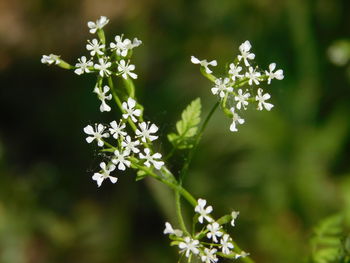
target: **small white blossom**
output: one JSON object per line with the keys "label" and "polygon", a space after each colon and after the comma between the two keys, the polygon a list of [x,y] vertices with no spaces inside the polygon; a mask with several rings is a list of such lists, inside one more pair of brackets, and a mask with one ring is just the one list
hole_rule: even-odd
{"label": "small white blossom", "polygon": [[120,135],[125,137],[128,134],[122,130],[126,127],[126,124],[121,121],[120,122],[118,125],[116,121],[112,121],[110,124],[111,128],[109,128],[109,130],[114,139],[118,139]]}
{"label": "small white blossom", "polygon": [[270,103],[264,102],[272,97],[267,93],[263,94],[262,95],[263,91],[260,87],[257,92],[258,93],[255,99],[258,103],[258,110],[263,110],[263,108],[264,108],[269,111],[274,107],[274,105]]}
{"label": "small white blossom", "polygon": [[196,207],[195,208],[195,212],[200,214],[198,221],[201,223],[203,223],[203,219],[205,219],[209,222],[211,222],[213,221],[211,217],[209,215],[213,210],[212,206],[208,206],[205,208],[207,201],[203,199],[198,199],[197,203],[198,203]]}
{"label": "small white blossom", "polygon": [[249,41],[248,40],[246,41],[240,45],[239,49],[241,53],[241,55],[238,55],[238,60],[241,61],[243,59],[245,66],[249,67],[248,66],[250,65],[248,61],[249,60],[253,60],[255,58],[255,54],[249,52],[252,46],[251,45]]}
{"label": "small white blossom", "polygon": [[60,64],[60,60],[59,56],[52,54],[48,55],[43,55],[41,61],[41,63],[50,65],[55,64]]}
{"label": "small white blossom", "polygon": [[218,261],[218,259],[216,255],[217,251],[218,250],[214,248],[210,249],[206,248],[204,249],[204,253],[201,257],[202,262],[209,263],[213,263]]}
{"label": "small white blossom", "polygon": [[233,63],[232,62],[229,66],[230,68],[229,73],[231,77],[232,80],[235,81],[237,77],[238,79],[243,77],[244,76],[238,73],[241,72],[242,68],[242,67],[237,65],[237,66]]}
{"label": "small white blossom", "polygon": [[94,174],[92,177],[93,180],[97,182],[98,187],[100,187],[102,183],[105,179],[109,178],[110,180],[113,184],[117,182],[118,178],[110,176],[110,173],[115,170],[115,165],[111,164],[107,167],[105,163],[103,162],[100,163],[100,168],[103,170],[98,173],[94,173]]}
{"label": "small white blossom", "polygon": [[227,234],[225,234],[221,239],[220,243],[221,243],[222,254],[223,253],[227,255],[231,253],[231,251],[234,247],[234,245],[232,244],[230,236]]}
{"label": "small white blossom", "polygon": [[232,227],[236,226],[235,225],[235,221],[237,218],[239,214],[239,211],[233,211],[231,214],[232,219],[231,222]]}
{"label": "small white blossom", "polygon": [[74,72],[79,75],[83,74],[85,71],[85,73],[89,73],[90,71],[88,67],[92,67],[93,66],[93,62],[90,60],[86,60],[88,59],[84,56],[82,56],[82,57],[78,59],[78,63],[76,63]]}
{"label": "small white blossom", "polygon": [[95,87],[94,92],[95,93],[98,95],[99,100],[101,100],[100,111],[102,112],[107,111],[108,113],[111,109],[111,107],[110,106],[106,104],[105,100],[111,100],[112,98],[112,94],[106,95],[110,89],[107,85],[103,87],[103,90],[98,87]]}
{"label": "small white blossom", "polygon": [[153,134],[157,132],[158,131],[158,127],[154,124],[146,123],[147,122],[143,122],[139,124],[139,129],[136,130],[136,137],[141,137],[141,141],[144,142],[146,142],[146,140],[154,141],[155,140],[159,137],[151,134]]}
{"label": "small white blossom", "polygon": [[95,54],[99,55],[103,55],[103,51],[102,51],[105,47],[105,45],[100,43],[97,39],[92,39],[92,41],[88,40],[88,45],[87,43],[86,48],[89,52],[90,51],[91,56],[95,56]]}
{"label": "small white blossom", "polygon": [[126,119],[130,117],[133,122],[137,122],[137,120],[135,117],[135,116],[138,117],[141,115],[141,110],[139,109],[134,109],[136,105],[136,101],[130,97],[129,97],[127,101],[122,103],[122,108],[127,112],[122,115],[124,119]]}
{"label": "small white blossom", "polygon": [[247,257],[247,256],[250,254],[244,251],[239,252],[241,253],[235,255],[235,259]]}
{"label": "small white blossom", "polygon": [[233,90],[233,88],[228,86],[229,82],[229,78],[225,78],[223,81],[221,78],[219,78],[215,80],[215,85],[211,90],[214,95],[218,94],[219,93],[220,98],[224,98],[227,92],[232,92]]}
{"label": "small white blossom", "polygon": [[172,225],[168,222],[165,223],[165,228],[163,232],[165,234],[171,234],[175,235],[179,237],[181,237],[183,233],[182,231],[177,229],[173,229]]}
{"label": "small white blossom", "polygon": [[191,56],[191,62],[194,64],[200,64],[200,66],[204,67],[206,73],[210,74],[211,72],[212,74],[212,70],[210,70],[208,66],[217,66],[217,61],[215,60],[213,60],[209,62],[206,60],[200,60],[197,58],[193,56]]}
{"label": "small white blossom", "polygon": [[261,76],[260,72],[254,71],[256,70],[251,67],[249,67],[249,72],[247,72],[246,71],[245,76],[249,78],[249,82],[248,80],[249,85],[253,85],[253,81],[256,85],[259,85],[259,77]]}
{"label": "small white blossom", "polygon": [[137,146],[141,143],[138,140],[134,141],[132,141],[130,136],[127,136],[123,142],[121,144],[124,149],[126,153],[130,154],[131,152],[135,153],[139,153],[141,151],[135,146]]}
{"label": "small white blossom", "polygon": [[109,134],[108,133],[104,133],[105,127],[101,124],[95,125],[95,131],[91,125],[87,125],[84,129],[84,132],[89,135],[92,135],[88,137],[87,136],[86,140],[89,144],[90,143],[94,140],[96,140],[99,147],[101,147],[104,145],[103,138],[108,138],[109,136]]}
{"label": "small white blossom", "polygon": [[269,66],[269,71],[265,71],[265,72],[268,77],[268,84],[270,84],[272,79],[276,79],[281,80],[284,78],[283,71],[282,69],[276,70],[278,71],[272,72],[274,71],[276,67],[276,63],[271,63]]}
{"label": "small white blossom", "polygon": [[128,53],[128,51],[133,49],[133,48],[137,47],[142,44],[142,41],[135,38],[134,38],[132,42],[131,40],[126,38],[126,39],[123,40],[123,35],[117,35],[115,38],[116,43],[112,42],[110,43],[110,47],[112,50],[116,50],[117,55],[119,55],[123,57],[126,57]]}
{"label": "small white blossom", "polygon": [[121,60],[118,65],[118,70],[121,75],[122,73],[122,77],[125,79],[129,78],[127,77],[129,76],[134,79],[137,79],[137,74],[136,74],[133,72],[131,72],[135,70],[135,65],[131,64],[130,65],[128,61],[126,64],[125,60]]}
{"label": "small white blossom", "polygon": [[118,165],[118,169],[123,171],[127,168],[125,167],[130,167],[131,162],[130,161],[126,159],[129,155],[129,152],[127,150],[120,152],[118,151],[120,150],[115,150],[114,155],[114,159],[113,157],[112,162],[116,165]]}
{"label": "small white blossom", "polygon": [[233,116],[232,119],[232,123],[230,127],[230,131],[234,132],[238,131],[236,127],[236,123],[242,124],[244,123],[244,119],[242,119],[236,112],[235,114],[235,110],[233,106],[230,110]]}
{"label": "small white blossom", "polygon": [[217,237],[221,237],[223,234],[224,233],[219,230],[221,230],[221,226],[216,222],[211,223],[213,224],[209,224],[208,223],[207,228],[209,231],[207,234],[207,238],[211,239],[216,243],[218,242]]}
{"label": "small white blossom", "polygon": [[112,64],[106,59],[108,58],[99,58],[99,64],[96,63],[94,66],[95,69],[100,71],[99,72],[100,76],[102,77],[106,76],[107,78],[111,73],[111,71],[107,69],[110,68]]}
{"label": "small white blossom", "polygon": [[146,148],[144,149],[145,155],[141,153],[139,155],[140,159],[144,159],[146,160],[144,164],[148,167],[152,166],[151,165],[151,164],[159,171],[164,164],[164,162],[163,161],[155,160],[157,159],[161,159],[162,157],[163,156],[159,153],[155,153],[152,155],[151,156],[151,152],[149,148]]}
{"label": "small white blossom", "polygon": [[189,257],[191,253],[196,254],[200,253],[199,252],[198,245],[199,247],[199,241],[197,240],[192,239],[188,236],[184,238],[184,242],[180,242],[179,245],[178,245],[181,250],[181,252],[185,252],[185,256],[188,258]]}
{"label": "small white blossom", "polygon": [[247,101],[250,96],[250,93],[243,93],[242,89],[239,89],[238,91],[238,95],[234,97],[235,101],[238,101],[236,107],[236,108],[240,110],[242,106],[245,110],[246,109],[246,105],[248,105],[248,101]]}
{"label": "small white blossom", "polygon": [[109,21],[108,17],[102,16],[95,22],[89,21],[87,24],[90,29],[89,32],[92,34],[97,33],[95,32],[99,29],[102,29]]}

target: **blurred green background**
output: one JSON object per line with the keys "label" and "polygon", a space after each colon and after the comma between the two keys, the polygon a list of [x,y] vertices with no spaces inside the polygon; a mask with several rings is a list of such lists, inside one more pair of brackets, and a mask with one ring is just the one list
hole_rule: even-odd
{"label": "blurred green background", "polygon": [[[195,196],[205,198],[214,206],[216,217],[236,209],[241,213],[233,234],[239,244],[259,263],[278,262],[291,263],[302,262],[311,256],[310,239],[314,226],[323,219],[336,213],[350,211],[349,126],[350,73],[348,59],[340,67],[331,63],[328,51],[335,41],[350,38],[350,0],[220,0],[216,1],[104,0],[1,0],[0,5],[0,108],[1,112],[0,137],[0,263],[63,262],[106,263],[119,262],[130,263],[177,262],[177,249],[169,247],[169,239],[162,234],[165,220],[176,223],[171,214],[173,204],[159,185],[150,180],[134,183],[134,173],[121,174],[117,185],[105,183],[99,190],[90,177],[101,159],[94,147],[85,143],[84,126],[96,122],[108,122],[114,118],[113,113],[101,114],[98,109],[99,103],[92,91],[94,86],[94,76],[87,75],[79,76],[55,67],[48,67],[40,63],[41,54],[55,53],[73,64],[80,55],[86,55],[85,46],[87,39],[91,39],[86,22],[105,15],[111,19],[105,31],[109,40],[117,34],[124,33],[127,38],[139,37],[144,44],[135,51],[133,60],[139,77],[136,82],[139,99],[146,109],[145,117],[161,126],[162,150],[167,152],[166,134],[171,131],[183,108],[198,95],[202,98],[204,113],[209,110],[215,99],[210,93],[211,83],[201,76],[197,66],[190,64],[190,56],[218,60],[221,69],[237,55],[239,44],[248,39],[252,42],[257,64],[266,69],[270,62],[276,62],[279,68],[284,69],[285,80],[272,82],[268,89],[275,107],[271,112],[248,111],[245,116],[246,122],[235,135],[229,132],[230,121],[218,111],[209,125],[192,165],[190,174],[185,183]],[[166,201],[160,203],[157,196]]]}

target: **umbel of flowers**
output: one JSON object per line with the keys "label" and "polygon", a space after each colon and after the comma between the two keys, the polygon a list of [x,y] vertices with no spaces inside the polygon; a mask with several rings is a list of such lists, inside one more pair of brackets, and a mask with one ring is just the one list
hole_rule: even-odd
{"label": "umbel of flowers", "polygon": [[[218,219],[212,216],[213,208],[203,199],[196,200],[182,185],[183,178],[188,172],[189,164],[203,132],[213,113],[219,105],[224,113],[232,119],[230,130],[234,132],[238,131],[237,124],[244,124],[244,119],[240,117],[241,112],[251,105],[260,110],[271,110],[273,106],[268,100],[272,97],[259,86],[265,81],[270,84],[273,79],[283,79],[283,70],[276,70],[276,63],[271,63],[268,70],[263,71],[252,64],[255,56],[251,51],[251,45],[249,41],[245,41],[239,48],[240,53],[233,63],[229,64],[229,68],[225,76],[215,77],[210,67],[218,66],[216,61],[200,60],[193,56],[191,58],[192,63],[200,65],[202,74],[214,83],[210,90],[219,99],[201,125],[201,105],[199,99],[195,100],[182,112],[181,120],[176,123],[177,133],[168,133],[168,138],[174,149],[168,154],[166,160],[157,149],[158,129],[157,125],[143,118],[144,108],[137,100],[133,81],[138,77],[135,71],[135,67],[130,61],[133,53],[133,49],[141,45],[141,41],[136,38],[131,40],[121,35],[115,36],[113,42],[107,43],[103,28],[110,22],[107,17],[102,16],[96,21],[87,23],[90,33],[95,36],[87,42],[86,47],[87,53],[79,58],[73,66],[61,59],[59,55],[43,55],[41,62],[50,65],[56,65],[62,68],[73,70],[76,75],[96,74],[96,84],[91,88],[91,92],[95,94],[100,103],[99,109],[102,113],[111,111],[116,105],[120,116],[107,124],[97,123],[84,127],[87,143],[94,143],[102,154],[102,158],[97,171],[91,175],[99,188],[106,179],[114,184],[118,181],[118,177],[127,169],[134,169],[137,175],[135,179],[140,180],[147,176],[154,178],[174,190],[177,218],[181,229],[174,229],[171,224],[167,222],[164,234],[168,234],[172,245],[176,245],[179,249],[181,254],[190,262],[195,257],[203,262],[208,263],[218,262],[221,257],[234,260],[239,258],[248,263],[253,262],[246,252],[241,250],[230,235],[226,226],[234,227],[236,219],[239,213],[235,211]],[[184,198],[187,202],[193,206],[195,214],[192,232],[187,231],[186,225],[182,217],[180,197]],[[166,165],[176,151],[185,151],[186,156],[181,170],[174,173]],[[115,86],[116,77],[122,85]]]}

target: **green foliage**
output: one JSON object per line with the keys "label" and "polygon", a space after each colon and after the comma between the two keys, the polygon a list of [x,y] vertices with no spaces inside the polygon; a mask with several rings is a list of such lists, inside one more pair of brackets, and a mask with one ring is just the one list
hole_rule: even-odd
{"label": "green foliage", "polygon": [[198,125],[201,121],[200,117],[201,111],[201,102],[199,97],[190,103],[181,114],[181,119],[176,123],[176,127],[177,133],[172,133],[168,134],[168,140],[172,143],[175,148],[180,149],[188,149],[194,147],[195,137],[198,132]]}

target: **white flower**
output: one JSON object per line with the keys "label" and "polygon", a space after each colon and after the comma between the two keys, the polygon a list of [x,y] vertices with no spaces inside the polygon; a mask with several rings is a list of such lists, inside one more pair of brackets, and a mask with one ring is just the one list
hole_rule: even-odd
{"label": "white flower", "polygon": [[203,223],[203,219],[205,219],[209,222],[212,222],[212,218],[209,215],[213,210],[212,206],[209,206],[205,208],[207,201],[203,199],[198,199],[197,203],[198,203],[196,207],[195,208],[195,212],[200,214],[198,221],[201,223]]}
{"label": "white flower", "polygon": [[144,149],[145,155],[141,153],[139,155],[140,159],[144,159],[146,160],[144,164],[148,167],[152,166],[151,165],[151,164],[159,171],[164,164],[164,162],[162,161],[155,160],[162,158],[162,155],[159,153],[153,153],[155,154],[151,155],[150,149],[146,148]]}
{"label": "white flower", "polygon": [[126,165],[128,167],[130,167],[131,162],[125,158],[128,157],[130,152],[129,152],[126,150],[122,152],[119,152],[119,150],[115,150],[114,155],[115,155],[112,161],[115,165],[118,165],[118,169],[124,171],[126,169]]}
{"label": "white flower", "polygon": [[105,179],[109,178],[110,180],[113,184],[117,182],[118,178],[110,176],[110,173],[115,170],[115,165],[111,164],[107,167],[105,163],[101,161],[100,166],[102,170],[98,173],[94,173],[94,174],[92,177],[93,180],[97,182],[98,187],[100,187],[102,183]]}
{"label": "white flower", "polygon": [[213,248],[211,249],[206,248],[204,249],[204,253],[201,257],[202,262],[209,263],[213,263],[218,261],[218,258],[216,256],[217,249]]}
{"label": "white flower", "polygon": [[101,77],[105,77],[104,76],[108,77],[111,73],[111,71],[107,69],[112,66],[111,62],[108,61],[107,58],[99,58],[99,63],[101,64],[95,64],[94,67],[97,70],[99,70],[99,73]]}
{"label": "white flower", "polygon": [[268,84],[270,84],[272,79],[276,79],[281,80],[284,78],[283,71],[282,69],[276,70],[278,71],[272,72],[274,71],[276,67],[276,63],[271,63],[269,66],[269,71],[270,72],[266,71],[265,72],[268,77]]}
{"label": "white flower", "polygon": [[95,131],[91,125],[87,125],[84,129],[84,132],[89,135],[92,135],[88,137],[87,136],[86,140],[89,144],[90,143],[94,140],[96,140],[99,147],[101,147],[104,145],[103,138],[108,138],[109,136],[109,134],[107,133],[103,133],[105,129],[105,127],[101,124],[95,124]]}
{"label": "white flower", "polygon": [[246,71],[245,76],[249,78],[249,85],[252,85],[253,83],[253,82],[257,85],[259,85],[259,77],[261,76],[260,72],[254,71],[256,70],[251,67],[249,67],[249,72],[247,72]]}
{"label": "white flower", "polygon": [[231,253],[231,251],[234,247],[235,246],[231,243],[231,239],[229,235],[227,234],[225,234],[221,239],[220,243],[221,243],[222,254],[223,253],[227,255]]}
{"label": "white flower", "polygon": [[184,238],[184,242],[180,242],[179,245],[178,245],[181,250],[181,252],[186,252],[185,255],[188,258],[190,255],[190,253],[197,254],[199,253],[199,248],[198,250],[199,242],[200,241],[192,239],[188,236]]}
{"label": "white flower", "polygon": [[246,251],[241,251],[241,253],[240,254],[236,254],[235,257],[235,259],[247,257],[249,254],[249,253],[244,252]]}
{"label": "white flower", "polygon": [[253,60],[255,58],[255,54],[249,52],[252,46],[251,45],[249,41],[247,40],[239,46],[239,49],[241,53],[241,55],[238,55],[238,60],[241,61],[243,59],[245,66],[247,66],[248,68],[249,64],[248,59],[251,60]]}
{"label": "white flower", "polygon": [[134,141],[132,141],[130,136],[127,136],[123,142],[121,144],[122,146],[129,155],[132,151],[134,153],[138,153],[141,151],[135,146],[137,146],[141,143],[138,140]]}
{"label": "white flower", "polygon": [[248,105],[248,101],[247,101],[250,96],[250,93],[244,93],[244,95],[242,89],[239,89],[238,91],[238,95],[234,97],[235,101],[238,101],[236,107],[236,108],[240,110],[242,106],[245,110],[246,109],[246,105]]}
{"label": "white flower", "polygon": [[106,84],[103,88],[103,90],[98,87],[95,87],[94,92],[95,93],[98,95],[99,100],[101,100],[100,111],[102,112],[107,111],[107,112],[111,110],[111,107],[106,104],[105,100],[111,100],[112,98],[112,94],[106,95],[107,93],[110,89]]}
{"label": "white flower", "polygon": [[131,40],[126,38],[126,39],[123,40],[123,35],[117,35],[115,38],[116,43],[111,42],[110,44],[110,48],[113,50],[116,50],[117,55],[119,55],[125,57],[127,56],[129,50],[133,49],[133,48],[137,47],[142,44],[142,41],[137,39],[135,37],[131,43]]}
{"label": "white flower", "polygon": [[135,116],[138,117],[141,115],[141,110],[139,109],[134,109],[136,105],[136,101],[130,97],[129,97],[127,101],[122,103],[122,108],[127,112],[122,115],[124,119],[126,119],[130,117],[133,122],[137,122],[137,120],[135,117]]}
{"label": "white flower", "polygon": [[262,94],[263,91],[260,87],[258,90],[258,94],[255,99],[258,101],[258,110],[263,110],[263,108],[264,108],[269,111],[274,107],[274,105],[270,103],[264,102],[272,97],[268,93]]}
{"label": "white flower", "polygon": [[233,133],[234,132],[238,131],[236,127],[236,123],[242,124],[244,123],[244,119],[242,119],[236,112],[235,114],[235,110],[233,106],[230,110],[233,116],[232,119],[232,123],[230,127],[230,129]]}
{"label": "white flower", "polygon": [[136,130],[136,137],[141,137],[141,141],[144,142],[146,142],[146,140],[154,141],[155,140],[159,137],[151,134],[155,133],[158,131],[158,127],[154,124],[149,125],[151,124],[149,123],[143,122],[139,124],[139,129]]}
{"label": "white flower", "polygon": [[118,69],[119,73],[121,73],[123,78],[125,79],[129,78],[127,77],[129,76],[134,79],[137,79],[137,74],[131,71],[135,70],[135,66],[133,64],[129,64],[129,62],[126,63],[125,60],[121,60],[118,65]]}
{"label": "white flower", "polygon": [[60,63],[60,59],[59,56],[52,54],[48,55],[47,57],[47,55],[43,55],[41,59],[41,63],[50,65],[55,63],[56,65]]}
{"label": "white flower", "polygon": [[127,126],[121,120],[119,124],[118,125],[116,121],[112,121],[110,124],[111,128],[108,128],[112,136],[113,134],[113,138],[118,139],[120,135],[125,137],[128,134],[122,130]]}
{"label": "white flower", "polygon": [[240,78],[244,75],[239,74],[240,71],[241,73],[242,67],[237,65],[237,66],[233,63],[232,62],[229,66],[230,67],[229,74],[231,75],[231,79],[234,81],[237,79],[235,78]]}
{"label": "white flower", "polygon": [[221,78],[219,78],[215,80],[215,85],[211,90],[214,95],[218,94],[219,93],[220,98],[226,97],[225,96],[227,92],[232,92],[233,90],[233,88],[228,86],[229,82],[229,78],[225,78],[223,81]]}
{"label": "white flower", "polygon": [[217,222],[213,222],[212,224],[209,224],[208,223],[207,228],[209,231],[207,234],[207,238],[211,239],[216,243],[218,242],[217,237],[221,237],[223,234],[224,233],[220,231],[221,227]]}
{"label": "white flower", "polygon": [[199,64],[203,67],[205,68],[205,72],[209,74],[212,73],[212,69],[211,71],[208,66],[217,66],[217,61],[215,60],[213,60],[209,62],[206,60],[200,60],[197,58],[193,56],[191,56],[191,62],[194,64]]}
{"label": "white flower", "polygon": [[166,222],[165,224],[165,228],[163,232],[165,234],[171,234],[175,235],[179,237],[181,237],[183,233],[181,230],[175,229],[175,231],[169,222]]}
{"label": "white flower", "polygon": [[104,44],[100,44],[98,40],[96,39],[91,40],[93,41],[88,40],[88,45],[87,43],[86,48],[89,52],[90,51],[91,56],[95,56],[95,54],[99,55],[103,55],[103,53],[102,49],[106,48]]}
{"label": "white flower", "polygon": [[84,72],[89,73],[90,71],[88,67],[92,67],[93,66],[93,62],[90,60],[87,61],[87,58],[84,56],[82,56],[79,60],[78,58],[78,63],[76,63],[75,67],[78,67],[73,71],[77,74],[80,75],[84,73]]}
{"label": "white flower", "polygon": [[90,29],[89,32],[92,34],[97,33],[95,32],[99,29],[102,29],[109,21],[108,17],[102,16],[95,22],[89,21],[87,24]]}
{"label": "white flower", "polygon": [[237,218],[239,214],[239,211],[233,211],[231,214],[232,219],[231,222],[232,227],[236,226],[235,225],[235,221]]}

